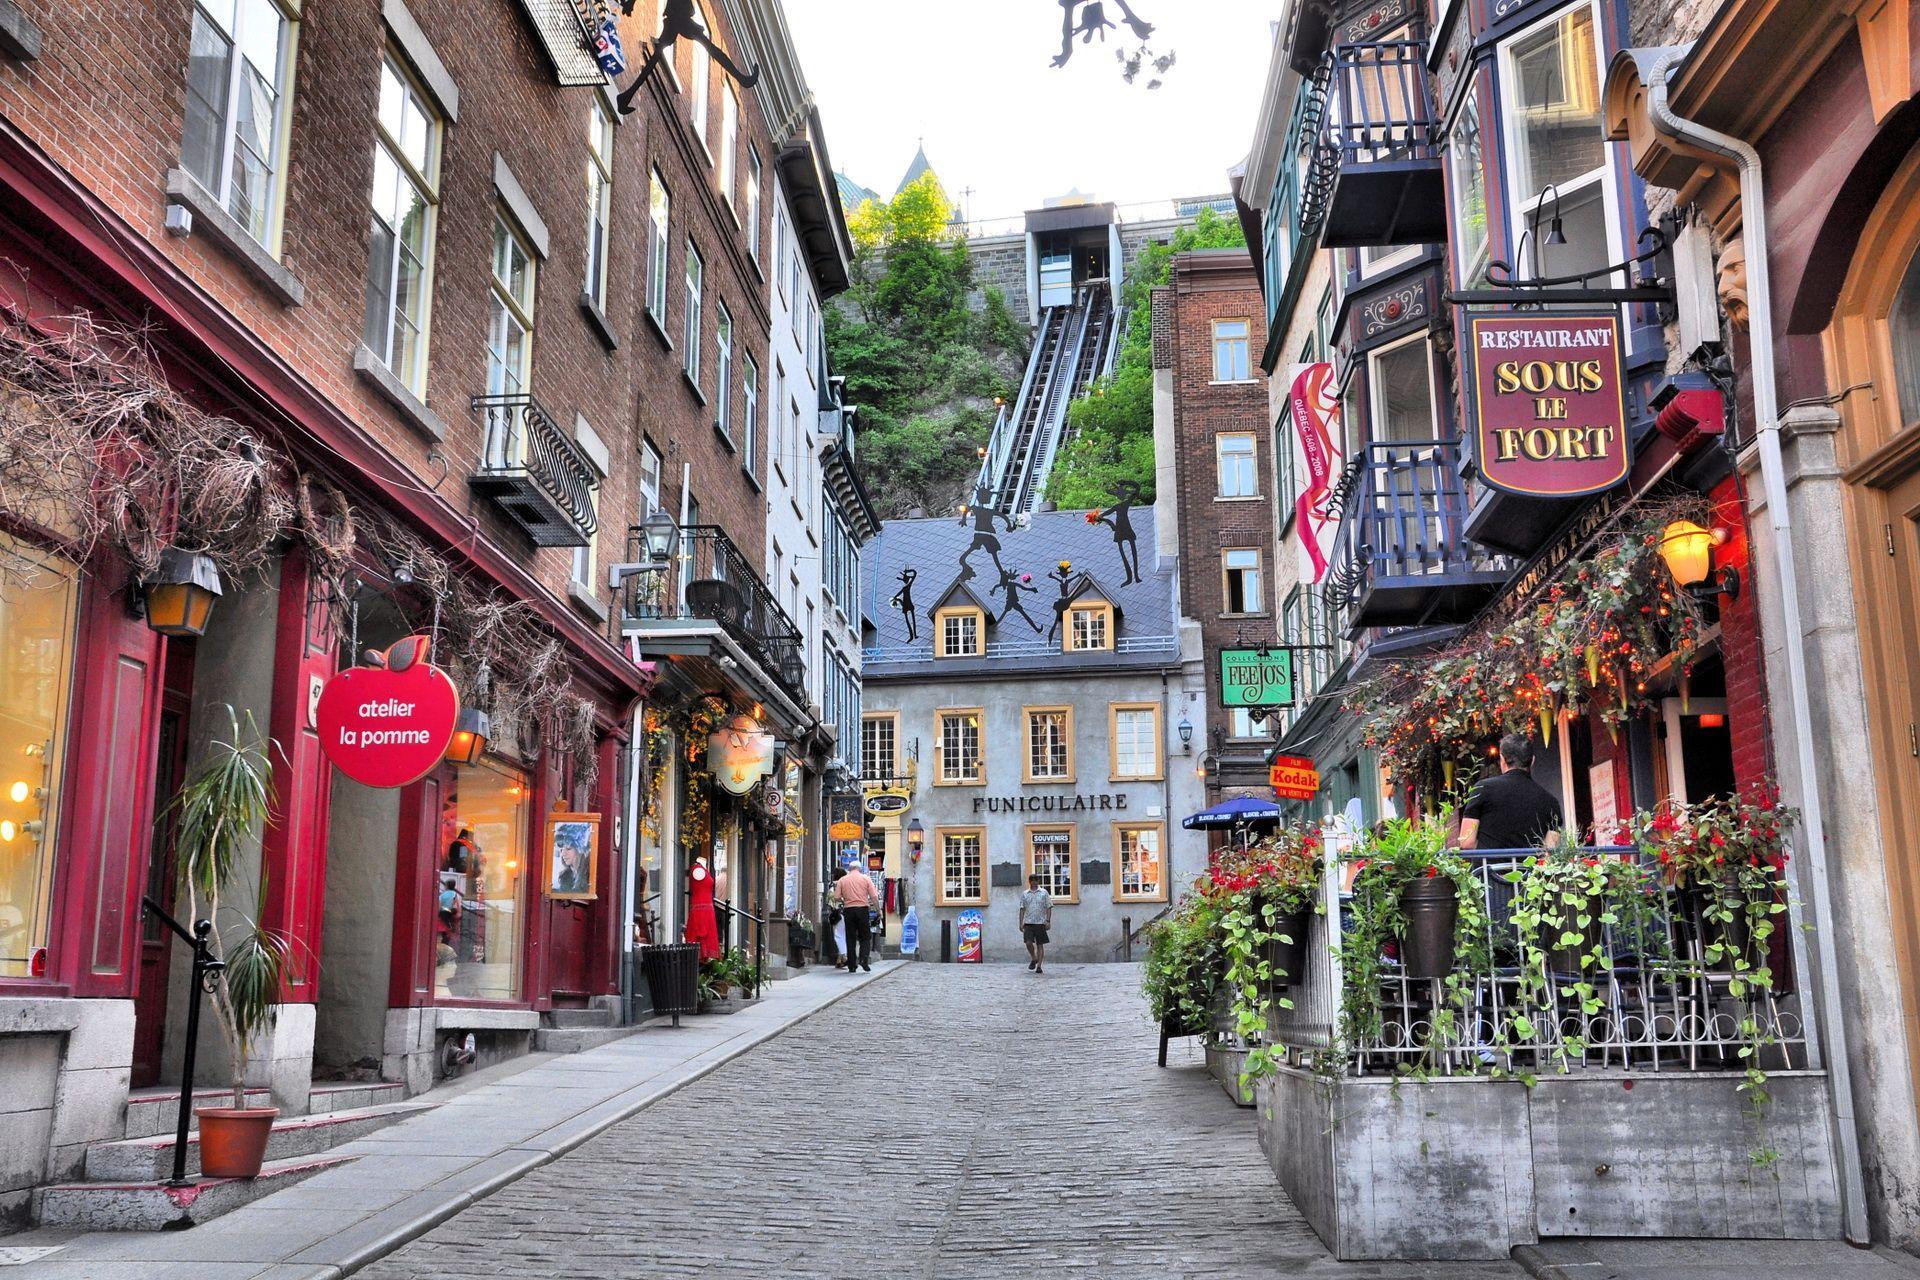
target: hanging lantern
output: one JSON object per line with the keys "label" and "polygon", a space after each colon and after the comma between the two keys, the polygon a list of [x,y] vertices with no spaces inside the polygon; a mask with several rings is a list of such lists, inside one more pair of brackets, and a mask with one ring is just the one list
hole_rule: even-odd
{"label": "hanging lantern", "polygon": [[486,712],[472,707],[463,707],[459,713],[454,732],[449,742],[444,758],[450,763],[467,766],[479,763],[488,744],[490,733],[490,718]]}
{"label": "hanging lantern", "polygon": [[173,549],[162,551],[160,563],[153,577],[143,583],[145,612],[149,628],[166,636],[180,638],[197,637],[205,634],[215,602],[223,594],[220,573],[209,556]]}

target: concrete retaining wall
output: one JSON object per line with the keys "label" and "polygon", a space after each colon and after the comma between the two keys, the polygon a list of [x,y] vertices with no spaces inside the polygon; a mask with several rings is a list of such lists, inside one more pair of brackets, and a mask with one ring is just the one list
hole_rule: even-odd
{"label": "concrete retaining wall", "polygon": [[1542,1080],[1532,1090],[1515,1080],[1440,1079],[1425,1083],[1325,1078],[1284,1069],[1257,1086],[1257,1125],[1263,1150],[1282,1187],[1335,1255],[1342,1260],[1505,1259],[1513,1247],[1545,1237],[1578,1235],[1788,1239],[1838,1237],[1841,1231],[1824,1076],[1818,1072],[1777,1073],[1769,1082],[1774,1101],[1761,1124],[1749,1113],[1733,1074],[1661,1075],[1592,1072]]}
{"label": "concrete retaining wall", "polygon": [[81,1168],[88,1143],[121,1137],[129,1088],[129,1063],[132,1057],[134,1006],[130,1000],[0,998],[0,1233],[25,1223],[31,1189],[43,1181],[73,1176]]}

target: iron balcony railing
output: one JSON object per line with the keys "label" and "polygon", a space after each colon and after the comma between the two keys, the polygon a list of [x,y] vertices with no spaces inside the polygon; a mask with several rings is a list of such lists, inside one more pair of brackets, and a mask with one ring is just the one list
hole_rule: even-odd
{"label": "iron balcony railing", "polygon": [[544,407],[530,395],[475,397],[473,408],[484,415],[483,451],[471,484],[476,491],[487,494],[542,547],[586,545],[597,530],[593,465],[587,456]]}
{"label": "iron balcony railing", "polygon": [[[1357,908],[1378,909],[1341,890],[1358,852],[1339,853],[1329,841],[1320,909],[1308,917],[1302,979],[1283,990],[1290,1003],[1269,1006],[1267,1038],[1295,1062],[1332,1060],[1344,1074],[1385,1076],[1416,1066],[1438,1074],[1539,1073],[1566,1071],[1686,1072],[1803,1069],[1811,1066],[1809,1038],[1794,979],[1798,961],[1789,914],[1781,913],[1765,947],[1712,916],[1695,890],[1669,885],[1657,872],[1594,901],[1576,945],[1531,939],[1516,920],[1516,899],[1535,850],[1466,851],[1485,925],[1477,939],[1457,939],[1456,967],[1450,979],[1412,978],[1402,967],[1396,945],[1379,958],[1376,993],[1347,992],[1342,947]],[[1771,972],[1772,988],[1744,979],[1734,962],[1737,953]],[[1582,856],[1643,862],[1636,848],[1598,847],[1581,850]],[[1575,984],[1591,985],[1591,1001],[1575,994]],[[1368,1016],[1342,1018],[1342,1008],[1366,1010]]]}
{"label": "iron balcony railing", "polygon": [[[807,701],[807,675],[803,635],[764,584],[747,559],[720,528],[702,525],[681,528],[672,566],[665,571],[641,573],[625,581],[620,605],[627,623],[711,621],[718,624],[803,707]],[[629,529],[627,560],[637,563],[647,561],[642,529]]]}
{"label": "iron balcony railing", "polygon": [[988,642],[981,653],[963,658],[937,659],[930,658],[929,641],[916,645],[898,645],[863,649],[863,665],[879,663],[935,663],[936,667],[948,664],[965,665],[1007,659],[1058,658],[1069,657],[1097,659],[1104,656],[1147,657],[1157,655],[1178,655],[1178,640],[1171,636],[1121,636],[1111,651],[1085,650],[1067,654],[1058,639],[1035,638]]}
{"label": "iron balcony railing", "polygon": [[1353,626],[1403,626],[1463,620],[1512,575],[1516,562],[1469,541],[1463,532],[1470,504],[1459,471],[1459,444],[1448,441],[1371,443],[1353,459],[1339,484],[1341,519],[1326,594],[1332,606],[1347,609]]}
{"label": "iron balcony railing", "polygon": [[1324,247],[1354,247],[1435,242],[1445,237],[1445,204],[1440,159],[1440,126],[1434,107],[1421,40],[1342,44],[1329,51],[1323,64],[1319,140],[1305,185],[1302,218],[1320,226]]}

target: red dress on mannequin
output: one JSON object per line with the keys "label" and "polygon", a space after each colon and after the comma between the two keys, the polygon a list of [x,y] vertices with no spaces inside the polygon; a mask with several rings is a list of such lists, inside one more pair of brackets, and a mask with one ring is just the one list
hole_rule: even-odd
{"label": "red dress on mannequin", "polygon": [[704,961],[718,958],[722,953],[714,904],[715,887],[712,873],[704,862],[696,862],[689,872],[689,915],[683,936],[685,942],[698,944],[700,959]]}

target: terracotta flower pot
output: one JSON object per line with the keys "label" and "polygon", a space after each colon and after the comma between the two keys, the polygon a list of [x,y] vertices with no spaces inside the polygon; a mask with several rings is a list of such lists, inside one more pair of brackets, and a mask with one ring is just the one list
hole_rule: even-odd
{"label": "terracotta flower pot", "polygon": [[199,1121],[201,1171],[204,1176],[248,1178],[257,1176],[262,1166],[273,1123],[280,1111],[273,1107],[251,1108],[205,1107],[194,1109]]}

